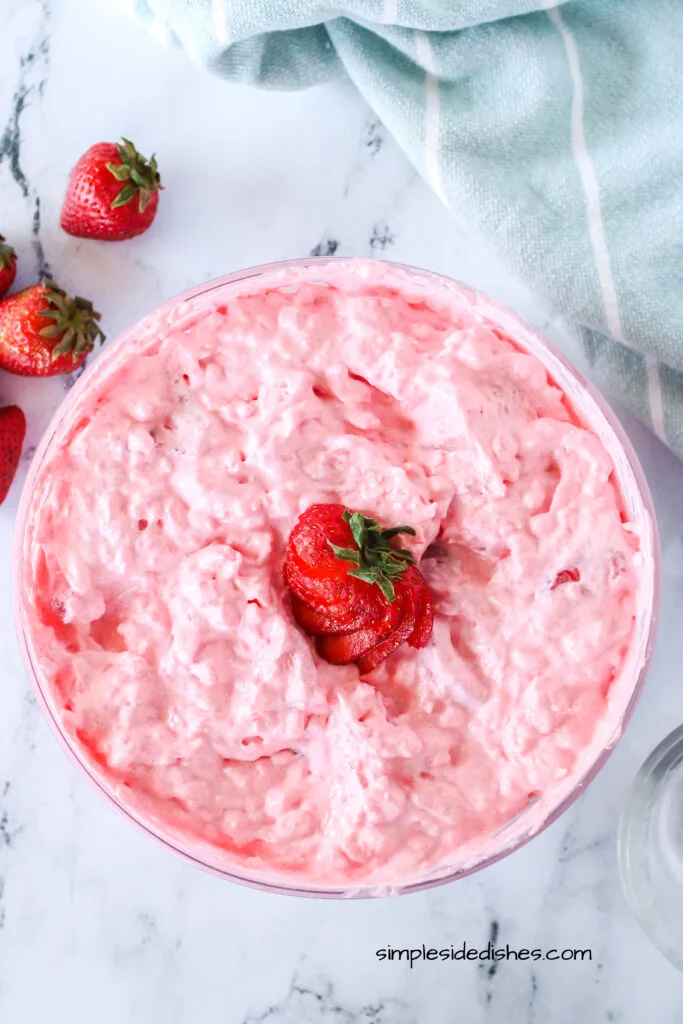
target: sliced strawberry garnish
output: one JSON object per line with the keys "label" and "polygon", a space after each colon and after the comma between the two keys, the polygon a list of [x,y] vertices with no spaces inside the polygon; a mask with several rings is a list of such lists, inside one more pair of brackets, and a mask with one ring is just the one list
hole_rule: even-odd
{"label": "sliced strawberry garnish", "polygon": [[395,630],[387,637],[358,659],[358,666],[363,675],[369,673],[411,636],[415,626],[415,608],[413,594],[409,593],[405,597],[403,614]]}
{"label": "sliced strawberry garnish", "polygon": [[431,595],[426,585],[418,590],[415,628],[407,640],[408,644],[414,648],[422,648],[426,646],[431,636],[433,628],[434,616]]}
{"label": "sliced strawberry garnish", "polygon": [[390,543],[398,533],[416,533],[410,526],[381,530],[376,521],[338,504],[312,506],[302,514],[290,535],[283,570],[284,581],[292,594],[292,610],[297,623],[310,634],[319,637],[318,650],[332,664],[345,664],[358,659],[363,671],[370,671],[405,640],[417,647],[425,646],[431,633],[433,614],[429,591],[411,553]]}
{"label": "sliced strawberry garnish", "polygon": [[303,567],[297,558],[291,555],[288,551],[286,560],[283,567],[283,577],[288,588],[302,600],[317,604],[327,599],[329,604],[341,592],[345,580],[344,576],[334,580],[330,579],[326,580],[311,574]]}
{"label": "sliced strawberry garnish", "polygon": [[359,615],[354,616],[347,614],[346,610],[342,605],[324,606],[317,610],[294,596],[292,596],[292,610],[297,623],[308,633],[313,636],[332,635],[352,632],[358,629],[366,628],[368,624],[366,617]]}
{"label": "sliced strawberry garnish", "polygon": [[382,638],[376,633],[371,630],[358,630],[354,632],[338,636],[325,636],[317,639],[317,648],[320,656],[332,664],[338,665],[349,664],[361,658],[365,653],[378,645]]}
{"label": "sliced strawberry garnish", "polygon": [[[348,576],[348,566],[344,568],[338,577],[315,575],[310,575],[299,567],[296,561],[292,559],[285,562],[283,573],[286,584],[291,591],[303,601],[315,607],[326,605],[348,606],[356,599],[357,591],[355,580]],[[373,589],[366,585],[368,592]]]}
{"label": "sliced strawberry garnish", "polygon": [[[296,597],[292,596],[291,603],[293,615],[296,621],[309,635],[320,636],[348,632],[346,627],[324,613],[313,608]],[[351,630],[360,626],[352,626]]]}
{"label": "sliced strawberry garnish", "polygon": [[[307,586],[306,582],[291,572],[285,572],[285,581],[295,600],[329,621],[334,621],[338,629],[326,631],[349,632],[356,628],[369,627],[381,632],[389,632],[393,624],[392,609],[380,591],[369,584],[348,575],[337,581],[318,581],[315,587]],[[311,617],[311,622],[316,623],[316,619]],[[302,612],[302,617],[306,618],[306,612]]]}
{"label": "sliced strawberry garnish", "polygon": [[349,549],[353,544],[353,535],[347,522],[342,518],[346,508],[341,504],[311,505],[300,518],[290,536],[287,554],[287,561],[292,563],[295,568],[308,575],[311,580],[320,579],[337,579],[348,574],[349,564],[335,555],[333,545]]}
{"label": "sliced strawberry garnish", "polygon": [[397,631],[371,649],[357,658],[358,667],[361,674],[366,675],[373,671],[381,662],[398,648],[403,642],[405,638]]}

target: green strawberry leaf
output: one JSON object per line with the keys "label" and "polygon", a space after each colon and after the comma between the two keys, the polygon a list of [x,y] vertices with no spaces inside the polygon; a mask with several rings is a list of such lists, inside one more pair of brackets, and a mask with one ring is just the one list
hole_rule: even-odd
{"label": "green strawberry leaf", "polygon": [[406,533],[415,536],[416,532],[411,526],[401,526],[382,531],[377,521],[357,512],[346,509],[342,516],[350,529],[356,548],[343,548],[328,542],[336,557],[353,563],[358,567],[349,572],[349,575],[373,585],[377,585],[389,603],[393,603],[396,595],[393,581],[401,577],[409,564],[415,564],[415,559],[411,552],[400,548],[395,548],[388,543],[390,539],[401,533]]}
{"label": "green strawberry leaf", "polygon": [[122,145],[117,146],[120,163],[111,162],[106,164],[107,169],[119,182],[129,182],[118,194],[111,204],[112,209],[125,206],[138,196],[138,208],[141,213],[146,209],[155,191],[162,188],[157,162],[154,153],[148,161],[139,153],[131,141],[123,138]]}
{"label": "green strawberry leaf", "polygon": [[355,550],[348,548],[342,548],[329,541],[327,541],[334,554],[337,558],[351,562],[359,565],[361,560],[361,554],[359,550]]}
{"label": "green strawberry leaf", "polygon": [[128,184],[121,190],[111,204],[111,208],[118,208],[127,205],[136,195],[138,191],[134,184]]}

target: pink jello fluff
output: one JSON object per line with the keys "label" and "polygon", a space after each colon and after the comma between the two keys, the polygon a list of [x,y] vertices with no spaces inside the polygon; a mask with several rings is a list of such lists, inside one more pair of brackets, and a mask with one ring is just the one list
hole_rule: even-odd
{"label": "pink jello fluff", "polygon": [[[605,445],[539,360],[487,314],[475,294],[372,261],[334,261],[279,271],[160,311],[107,352],[77,389],[33,477],[22,541],[21,615],[36,677],[62,733],[104,788],[140,822],[213,865],[318,885],[396,884],[495,848],[497,831],[536,802],[551,810],[615,731],[632,688],[618,688],[633,642],[643,577],[651,572]],[[410,523],[418,535],[407,539],[432,590],[436,614],[432,642],[421,652],[404,646],[370,674],[326,664],[293,619],[281,572],[285,543],[299,514],[316,502],[340,502],[390,525]]]}

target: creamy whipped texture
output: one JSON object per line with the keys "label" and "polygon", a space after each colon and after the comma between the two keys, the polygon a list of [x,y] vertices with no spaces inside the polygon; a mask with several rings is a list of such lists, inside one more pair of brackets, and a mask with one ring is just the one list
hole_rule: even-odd
{"label": "creamy whipped texture", "polygon": [[[24,613],[33,662],[60,726],[95,774],[138,819],[235,870],[252,865],[310,883],[399,882],[456,860],[460,850],[482,848],[503,825],[570,778],[606,720],[616,720],[610,696],[634,635],[640,540],[627,521],[610,458],[596,433],[582,425],[538,358],[521,350],[456,287],[447,293],[376,264],[350,261],[327,271],[275,275],[268,289],[257,280],[160,312],[107,353],[81,386],[37,474],[24,539]],[[343,502],[389,525],[411,523],[418,537],[407,538],[434,595],[436,618],[432,641],[423,652],[403,647],[370,675],[324,663],[292,617],[281,571],[285,542],[300,512],[315,502]]]}

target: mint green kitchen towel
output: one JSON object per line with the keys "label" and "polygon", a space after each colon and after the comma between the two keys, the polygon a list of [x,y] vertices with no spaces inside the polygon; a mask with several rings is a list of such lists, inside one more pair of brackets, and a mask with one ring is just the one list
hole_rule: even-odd
{"label": "mint green kitchen towel", "polygon": [[683,451],[683,0],[570,0],[554,5],[533,0],[282,0],[126,0],[155,36],[180,44],[197,64],[233,80],[277,88],[301,88],[346,72],[450,210],[492,244],[510,266],[576,324],[595,376],[610,390],[619,394],[680,456]]}

